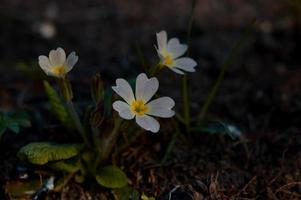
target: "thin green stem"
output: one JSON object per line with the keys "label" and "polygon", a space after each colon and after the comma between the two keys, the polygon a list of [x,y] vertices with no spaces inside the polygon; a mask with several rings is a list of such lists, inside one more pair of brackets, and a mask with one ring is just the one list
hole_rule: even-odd
{"label": "thin green stem", "polygon": [[83,126],[72,102],[73,94],[71,85],[69,81],[66,76],[57,80],[61,94],[64,99],[65,100],[67,109],[74,124],[78,132],[84,141],[87,147],[91,147],[88,137],[87,133]]}
{"label": "thin green stem", "polygon": [[190,126],[190,104],[189,93],[188,84],[187,75],[184,75],[182,81],[182,88],[183,104],[183,113],[184,119],[187,129],[188,130]]}
{"label": "thin green stem", "polygon": [[[185,120],[186,128],[187,132],[190,128],[190,96],[188,80],[187,75],[185,74],[182,79],[182,87],[183,105],[183,115]],[[191,35],[192,26],[194,18],[194,13],[196,5],[197,0],[192,0],[192,2],[189,19],[187,31],[187,44],[189,48]],[[187,56],[189,53],[189,49],[187,52]]]}
{"label": "thin green stem", "polygon": [[[188,25],[187,34],[187,41],[188,49],[190,45],[190,41],[191,35],[192,27],[194,19],[194,14],[197,1],[198,0],[192,0],[190,13]],[[187,54],[189,54],[189,48],[188,50]]]}
{"label": "thin green stem", "polygon": [[88,137],[87,133],[83,127],[83,126],[78,115],[72,102],[73,101],[68,101],[66,104],[68,110],[71,118],[72,118],[73,121],[75,126],[83,140],[84,140],[84,143],[88,146],[86,147],[91,147]]}
{"label": "thin green stem", "polygon": [[102,134],[102,138],[100,140],[99,146],[101,149],[95,163],[95,168],[97,169],[98,165],[107,160],[111,153],[113,149],[116,144],[118,137],[121,131],[120,130],[121,125],[122,123],[122,119],[119,117],[117,117],[116,116],[113,131],[108,134]]}
{"label": "thin green stem", "polygon": [[225,75],[225,74],[230,66],[233,64],[235,59],[238,55],[241,50],[244,46],[256,21],[256,19],[254,19],[247,28],[244,34],[240,39],[234,46],[231,51],[229,55],[224,62],[221,73],[219,74],[218,78],[215,83],[211,91],[206,100],[204,105],[198,118],[198,125],[201,125],[206,115],[208,110],[214,99],[224,79]]}
{"label": "thin green stem", "polygon": [[171,141],[169,143],[164,156],[162,160],[161,161],[162,166],[169,158],[173,148],[176,143],[177,139],[180,134],[180,130],[177,122],[173,119],[172,122],[175,128],[175,132],[172,137]]}
{"label": "thin green stem", "polygon": [[150,69],[149,72],[150,76],[157,76],[161,70],[162,69],[162,65],[163,64],[159,63],[157,64]]}
{"label": "thin green stem", "polygon": [[79,169],[69,174],[65,177],[64,176],[61,180],[60,178],[61,181],[55,181],[57,182],[53,190],[53,191],[58,192],[62,190],[66,185],[74,176],[78,171],[79,173]]}
{"label": "thin green stem", "polygon": [[181,123],[186,124],[185,120],[180,114],[176,112],[175,115],[175,116]]}

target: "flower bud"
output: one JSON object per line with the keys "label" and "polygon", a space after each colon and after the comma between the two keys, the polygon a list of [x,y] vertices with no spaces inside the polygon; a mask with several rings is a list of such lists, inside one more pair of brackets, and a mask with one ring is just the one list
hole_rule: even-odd
{"label": "flower bud", "polygon": [[103,101],[104,97],[104,85],[102,80],[100,74],[96,74],[92,79],[91,86],[91,93],[92,99],[95,105],[97,105]]}
{"label": "flower bud", "polygon": [[99,127],[101,124],[104,118],[103,115],[104,117],[103,112],[103,106],[102,104],[98,104],[98,107],[90,113],[90,125],[93,127]]}

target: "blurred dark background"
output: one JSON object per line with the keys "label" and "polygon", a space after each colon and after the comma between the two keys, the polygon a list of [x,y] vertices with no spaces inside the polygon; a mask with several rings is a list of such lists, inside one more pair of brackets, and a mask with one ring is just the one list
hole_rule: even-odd
{"label": "blurred dark background", "polygon": [[[34,0],[1,0],[0,11],[0,68],[1,76],[0,95],[0,109],[9,110],[21,101],[26,104],[37,101],[36,96],[41,95],[41,81],[44,77],[37,64],[37,59],[40,54],[48,54],[49,50],[62,46],[68,53],[74,50],[78,53],[80,59],[70,76],[82,94],[78,98],[87,99],[88,92],[87,85],[91,76],[97,72],[101,73],[109,86],[118,77],[133,77],[143,69],[137,55],[137,47],[141,48],[145,57],[150,65],[155,64],[158,60],[154,47],[156,42],[155,33],[161,30],[166,30],[170,37],[178,37],[182,42],[186,42],[186,34],[191,6],[191,1],[179,0],[162,1],[156,0],[151,1],[133,0],[124,1],[118,0],[103,1],[91,0],[56,1]],[[229,71],[219,94],[210,110],[213,115],[240,123],[248,130],[254,130],[263,129],[272,123],[283,128],[287,127],[292,123],[296,125],[300,118],[300,79],[301,75],[300,64],[300,17],[301,3],[297,0],[255,0],[251,1],[243,0],[222,0],[218,1],[198,0],[196,8],[191,40],[191,56],[199,63],[197,72],[189,75],[192,92],[192,107],[197,113],[209,92],[220,71],[223,62],[233,46],[243,34],[245,28],[253,18],[258,19],[246,46],[240,54]],[[179,110],[181,103],[180,96],[179,86],[175,80],[179,80],[179,76],[165,70],[159,77],[163,90],[173,91],[172,97],[178,99]]]}

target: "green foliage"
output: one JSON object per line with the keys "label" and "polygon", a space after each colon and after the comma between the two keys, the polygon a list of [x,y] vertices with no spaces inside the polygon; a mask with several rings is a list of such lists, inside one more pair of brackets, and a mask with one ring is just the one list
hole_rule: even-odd
{"label": "green foliage", "polygon": [[59,78],[61,79],[57,79],[57,83],[58,83],[60,89],[60,93],[62,97],[66,102],[70,102],[73,98],[73,93],[71,84],[69,80],[70,79],[64,78]]}
{"label": "green foliage", "polygon": [[83,183],[85,180],[85,176],[81,174],[76,174],[74,178],[77,183]]}
{"label": "green foliage", "polygon": [[138,191],[133,188],[129,186],[125,186],[125,187],[117,189],[114,190],[114,193],[117,200],[130,200],[128,199],[135,200],[139,200],[139,195]]}
{"label": "green foliage", "polygon": [[224,134],[229,136],[233,139],[235,139],[240,138],[242,134],[240,130],[236,127],[235,126],[221,121],[217,121],[217,122],[213,124],[208,127],[202,128],[200,128],[200,131],[203,132],[211,134]]}
{"label": "green foliage", "polygon": [[98,172],[95,178],[98,183],[99,184],[105,187],[110,188],[121,188],[126,186],[128,181],[126,174],[119,168],[115,166],[110,165],[103,168]]}
{"label": "green foliage", "polygon": [[224,61],[223,65],[222,66],[221,71],[218,77],[206,99],[204,104],[198,117],[198,123],[200,126],[203,122],[211,105],[213,102],[222,84],[228,70],[233,64],[235,61],[237,57],[242,50],[246,43],[249,38],[251,32],[256,23],[256,19],[253,19],[249,25],[247,27],[244,33],[240,39],[234,45],[229,54]]}
{"label": "green foliage", "polygon": [[18,157],[23,160],[25,160],[33,164],[42,165],[47,163],[51,161],[56,161],[66,159],[68,159],[75,156],[79,154],[82,149],[83,146],[80,144],[58,144],[47,142],[34,142],[36,143],[32,143],[28,144],[20,149],[18,153]]}
{"label": "green foliage", "polygon": [[144,194],[142,194],[141,197],[142,200],[155,200],[155,198],[153,197],[149,197]]}
{"label": "green foliage", "polygon": [[61,99],[55,89],[46,81],[44,81],[44,87],[47,95],[51,104],[51,110],[56,116],[61,123],[67,126],[70,126],[70,122],[71,123],[69,115]]}
{"label": "green foliage", "polygon": [[78,160],[64,160],[60,161],[51,163],[49,163],[46,165],[53,169],[58,171],[70,173],[74,173],[80,170],[80,166]]}
{"label": "green foliage", "polygon": [[20,130],[20,127],[30,127],[31,125],[31,123],[27,114],[28,113],[22,112],[16,112],[4,113],[0,112],[0,138],[1,140],[1,136],[8,130],[12,130],[11,131],[17,134]]}

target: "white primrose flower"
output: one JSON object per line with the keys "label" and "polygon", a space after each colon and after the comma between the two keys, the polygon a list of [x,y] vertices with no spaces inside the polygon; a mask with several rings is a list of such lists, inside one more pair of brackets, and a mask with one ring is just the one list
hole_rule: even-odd
{"label": "white primrose flower", "polygon": [[49,54],[49,59],[48,57],[43,55],[39,56],[39,64],[42,69],[47,75],[56,77],[61,78],[62,78],[70,71],[71,71],[74,66],[77,62],[78,61],[78,57],[75,52],[70,53],[68,57],[66,59],[66,54],[64,50],[60,47],[55,50],[51,50]]}
{"label": "white primrose flower", "polygon": [[167,35],[166,31],[162,31],[156,34],[157,38],[157,47],[155,46],[160,59],[160,64],[169,68],[173,71],[179,74],[184,74],[184,72],[182,71],[189,72],[195,72],[194,66],[195,68],[198,64],[192,59],[188,57],[179,57],[181,56],[186,52],[188,48],[186,44],[180,44],[179,40],[176,38],[171,38],[168,42],[167,39]]}
{"label": "white primrose flower", "polygon": [[129,120],[135,118],[137,124],[141,127],[149,131],[154,132],[158,132],[160,128],[160,125],[156,119],[150,116],[166,118],[172,117],[175,113],[172,109],[175,104],[174,100],[169,97],[161,97],[151,101],[150,100],[158,90],[159,84],[158,79],[154,77],[149,79],[148,78],[145,73],[142,73],[137,76],[136,83],[135,96],[130,85],[126,80],[122,79],[116,79],[116,85],[111,88],[120,96],[125,100],[123,101],[118,100],[114,102],[113,105],[114,110],[118,112],[121,118]]}

